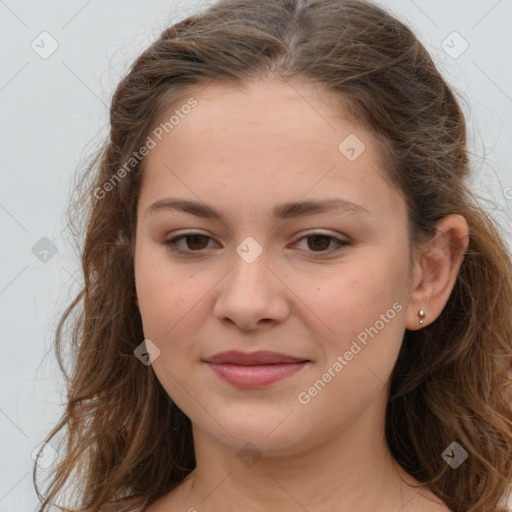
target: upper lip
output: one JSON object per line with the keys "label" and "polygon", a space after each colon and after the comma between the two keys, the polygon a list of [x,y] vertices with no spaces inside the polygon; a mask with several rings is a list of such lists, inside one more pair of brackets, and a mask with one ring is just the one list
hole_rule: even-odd
{"label": "upper lip", "polygon": [[206,359],[206,362],[211,363],[225,364],[246,365],[282,364],[291,363],[304,362],[308,359],[295,357],[289,355],[271,351],[258,351],[249,353],[235,350],[231,350],[218,353]]}

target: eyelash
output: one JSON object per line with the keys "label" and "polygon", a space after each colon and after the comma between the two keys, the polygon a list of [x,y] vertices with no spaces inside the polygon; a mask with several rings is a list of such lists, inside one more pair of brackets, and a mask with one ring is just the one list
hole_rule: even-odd
{"label": "eyelash", "polygon": [[[307,251],[312,255],[319,254],[313,257],[321,257],[324,255],[330,255],[344,251],[348,245],[350,245],[349,241],[345,240],[320,232],[312,232],[300,238],[298,241],[317,236],[325,237],[336,242],[339,247],[323,251]],[[207,249],[195,250],[185,250],[177,248],[176,242],[189,237],[197,236],[201,236],[211,240],[212,238],[202,233],[196,232],[188,232],[165,241],[164,243],[171,252],[183,255],[190,255],[196,253],[200,254]]]}

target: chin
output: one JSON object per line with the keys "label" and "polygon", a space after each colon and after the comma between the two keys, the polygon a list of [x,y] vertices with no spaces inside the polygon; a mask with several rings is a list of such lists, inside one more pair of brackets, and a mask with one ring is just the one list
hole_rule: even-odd
{"label": "chin", "polygon": [[275,412],[265,411],[260,411],[253,409],[250,413],[242,414],[239,409],[235,415],[218,415],[220,424],[226,426],[226,431],[215,422],[199,425],[199,428],[209,436],[214,438],[220,443],[236,451],[251,450],[253,445],[256,451],[267,456],[286,456],[302,451],[306,445],[314,444],[315,432],[308,432],[304,427],[304,422],[298,421],[291,409],[283,414],[283,409]]}

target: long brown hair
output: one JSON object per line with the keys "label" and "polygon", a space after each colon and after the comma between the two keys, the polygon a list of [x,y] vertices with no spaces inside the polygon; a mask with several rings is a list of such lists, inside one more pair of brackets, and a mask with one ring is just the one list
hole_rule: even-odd
{"label": "long brown hair", "polygon": [[[464,215],[470,230],[470,243],[448,302],[437,320],[421,330],[406,331],[393,374],[384,430],[391,452],[401,466],[443,500],[455,512],[500,511],[500,498],[512,489],[512,415],[511,404],[512,334],[512,264],[501,230],[464,183],[470,172],[464,116],[454,95],[427,52],[410,29],[381,8],[363,0],[225,0],[169,28],[137,59],[114,93],[110,111],[110,137],[87,168],[76,188],[79,193],[68,212],[77,237],[85,236],[81,258],[85,285],[60,318],[55,340],[58,361],[67,380],[67,405],[61,419],[45,440],[49,442],[63,428],[67,429],[59,459],[44,499],[38,491],[42,512],[55,504],[73,477],[78,484],[62,510],[127,510],[140,510],[178,485],[195,466],[190,420],[177,408],[158,381],[152,369],[134,357],[134,350],[144,339],[140,314],[134,303],[134,244],[136,212],[144,162],[139,156],[157,119],[172,105],[178,105],[212,81],[239,85],[259,75],[273,75],[285,80],[309,80],[340,98],[346,110],[376,134],[389,181],[403,196],[408,206],[411,248],[435,233],[436,222],[451,213]],[[440,456],[452,442],[457,442],[469,453],[466,461],[454,470]],[[66,374],[64,348],[70,348],[70,374]],[[70,343],[64,341],[64,326],[71,321]]]}

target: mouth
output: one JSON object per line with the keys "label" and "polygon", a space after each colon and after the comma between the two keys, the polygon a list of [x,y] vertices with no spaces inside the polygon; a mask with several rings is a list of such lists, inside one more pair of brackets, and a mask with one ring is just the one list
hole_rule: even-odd
{"label": "mouth", "polygon": [[232,385],[245,388],[255,388],[264,387],[292,376],[308,365],[311,361],[306,359],[269,351],[261,351],[250,353],[235,351],[228,351],[216,354],[205,361],[218,377]]}

